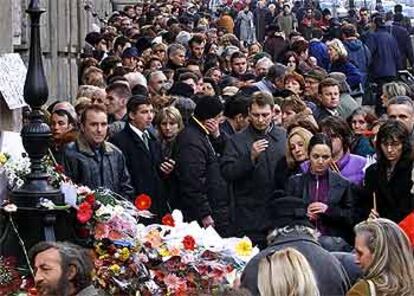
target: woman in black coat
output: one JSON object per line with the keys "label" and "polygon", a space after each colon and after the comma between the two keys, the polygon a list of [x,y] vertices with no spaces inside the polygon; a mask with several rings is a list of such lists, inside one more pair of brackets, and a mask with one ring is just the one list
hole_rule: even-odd
{"label": "woman in black coat", "polygon": [[[360,207],[362,209],[360,219],[366,219],[368,215],[376,217],[380,216],[391,220],[398,223],[414,210],[414,196],[412,192],[413,183],[412,178],[412,171],[413,167],[411,157],[412,148],[410,144],[410,139],[408,131],[403,124],[397,121],[387,121],[380,129],[377,135],[376,147],[377,153],[377,162],[366,169],[364,184],[365,195]],[[375,193],[376,204],[374,207],[374,194]]]}
{"label": "woman in black coat", "polygon": [[[332,147],[331,140],[324,134],[317,134],[310,139],[308,150],[310,161],[310,166],[308,172],[292,176],[289,180],[287,191],[287,195],[297,196],[304,199],[308,203],[307,214],[310,219],[324,238],[321,243],[335,237],[333,241],[340,242],[340,245],[346,245],[339,237],[346,241],[351,242],[352,238],[352,228],[354,221],[354,200],[351,191],[351,183],[344,178],[329,169],[330,164],[332,161]],[[329,242],[330,246],[324,246],[331,250],[338,250],[338,244],[333,245]]]}

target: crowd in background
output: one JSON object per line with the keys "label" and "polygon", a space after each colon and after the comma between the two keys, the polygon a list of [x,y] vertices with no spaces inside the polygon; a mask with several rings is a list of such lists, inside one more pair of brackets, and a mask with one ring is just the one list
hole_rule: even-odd
{"label": "crowd in background", "polygon": [[240,295],[414,295],[414,272],[413,249],[407,236],[397,225],[414,211],[413,162],[414,122],[413,81],[410,72],[414,62],[410,20],[404,16],[401,5],[396,5],[393,11],[385,12],[379,4],[373,12],[366,8],[350,9],[346,17],[336,18],[329,9],[321,10],[317,2],[250,0],[188,1],[164,0],[137,4],[113,13],[98,31],[88,33],[79,64],[79,88],[77,96],[70,102],[56,100],[47,109],[53,136],[52,155],[74,182],[93,188],[104,187],[130,199],[144,192],[152,198],[153,222],[175,208],[182,210],[187,221],[196,220],[204,227],[213,226],[221,236],[247,236],[263,250],[247,267],[241,279]]}

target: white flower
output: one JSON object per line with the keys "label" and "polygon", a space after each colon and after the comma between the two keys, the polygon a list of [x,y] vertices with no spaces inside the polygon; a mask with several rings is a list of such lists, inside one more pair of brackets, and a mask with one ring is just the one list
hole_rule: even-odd
{"label": "white flower", "polygon": [[19,188],[23,186],[24,185],[24,181],[22,179],[18,178],[16,182],[16,186]]}
{"label": "white flower", "polygon": [[124,210],[122,206],[118,205],[116,205],[113,209],[113,210],[116,215],[120,215],[123,214]]}

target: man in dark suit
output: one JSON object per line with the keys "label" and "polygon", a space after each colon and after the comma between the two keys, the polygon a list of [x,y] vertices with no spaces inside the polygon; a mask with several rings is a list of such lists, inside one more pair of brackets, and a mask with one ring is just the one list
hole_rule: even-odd
{"label": "man in dark suit", "polygon": [[139,95],[135,95],[130,98],[127,104],[127,108],[128,122],[123,130],[112,138],[111,142],[121,149],[125,156],[127,166],[136,195],[145,193],[151,197],[152,201],[152,206],[149,210],[161,218],[168,209],[167,201],[163,190],[162,177],[167,177],[174,169],[175,162],[171,159],[161,160],[161,147],[154,136],[149,129],[151,126],[154,115],[154,109],[147,97]]}

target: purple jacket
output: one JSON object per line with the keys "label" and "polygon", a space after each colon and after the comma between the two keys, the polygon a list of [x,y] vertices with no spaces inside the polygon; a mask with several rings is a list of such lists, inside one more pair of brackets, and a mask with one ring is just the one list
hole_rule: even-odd
{"label": "purple jacket", "polygon": [[[349,181],[357,185],[361,185],[363,181],[364,177],[364,168],[366,164],[366,158],[357,155],[346,153],[337,163],[341,175]],[[302,172],[307,172],[309,168],[309,161],[306,161],[300,165]]]}

